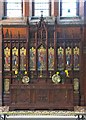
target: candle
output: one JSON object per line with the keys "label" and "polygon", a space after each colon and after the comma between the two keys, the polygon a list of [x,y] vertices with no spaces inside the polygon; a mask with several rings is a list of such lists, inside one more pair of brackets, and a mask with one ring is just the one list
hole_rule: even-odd
{"label": "candle", "polygon": [[25,74],[27,74],[27,71],[25,71]]}
{"label": "candle", "polygon": [[15,73],[16,74],[19,72],[16,70]]}

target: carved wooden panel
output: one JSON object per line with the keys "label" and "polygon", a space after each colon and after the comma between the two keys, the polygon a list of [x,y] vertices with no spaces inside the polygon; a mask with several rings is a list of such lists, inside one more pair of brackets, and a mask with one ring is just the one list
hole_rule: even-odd
{"label": "carved wooden panel", "polygon": [[38,86],[37,84],[31,85],[24,85],[19,83],[19,86],[13,85],[11,85],[11,95],[10,93],[11,99],[10,107],[11,111],[13,109],[53,109],[51,108],[56,109],[73,109],[73,89],[72,85],[48,85],[44,84],[40,86],[40,83]]}
{"label": "carved wooden panel", "polygon": [[47,103],[49,98],[48,91],[49,90],[44,89],[46,90],[43,89],[39,89],[41,90],[36,90],[36,103]]}
{"label": "carved wooden panel", "polygon": [[[55,109],[63,109],[67,108],[69,109],[73,108],[73,93],[74,93],[72,84],[76,84],[74,82],[74,78],[77,78],[80,86],[81,81],[81,77],[79,75],[81,68],[81,54],[82,54],[80,49],[81,47],[81,36],[79,27],[76,27],[77,32],[75,32],[75,28],[69,26],[65,27],[64,25],[59,26],[46,24],[42,17],[38,24],[33,25],[17,26],[16,25],[12,26],[4,27],[3,30],[3,53],[4,51],[3,58],[3,82],[5,79],[9,79],[9,88],[11,105],[10,107],[14,109],[48,109],[46,108]],[[67,69],[69,73],[69,78],[66,78],[64,84],[62,84],[62,82],[56,84],[52,82],[52,76],[58,72],[65,71],[65,69]],[[22,77],[25,76],[25,75],[29,77],[29,83],[25,84],[26,83],[22,83]],[[79,94],[76,94],[78,95],[76,102],[77,101],[79,100]],[[68,86],[65,85],[67,84]]]}

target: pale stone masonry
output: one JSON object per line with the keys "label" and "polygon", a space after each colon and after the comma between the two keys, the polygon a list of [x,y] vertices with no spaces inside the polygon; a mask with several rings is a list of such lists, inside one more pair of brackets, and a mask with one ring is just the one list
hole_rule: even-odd
{"label": "pale stone masonry", "polygon": [[0,21],[4,15],[4,2],[1,0],[0,1]]}

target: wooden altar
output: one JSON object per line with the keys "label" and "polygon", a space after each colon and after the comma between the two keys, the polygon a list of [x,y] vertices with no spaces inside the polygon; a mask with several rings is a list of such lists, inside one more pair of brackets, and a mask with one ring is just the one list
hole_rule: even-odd
{"label": "wooden altar", "polygon": [[16,83],[15,85],[11,85],[11,93],[10,110],[23,109],[32,109],[30,110],[39,109],[47,109],[49,110],[58,109],[73,110],[73,86],[69,84],[61,85],[49,84],[45,83],[47,84],[36,84],[32,85],[34,84],[25,85],[20,83],[17,87]]}
{"label": "wooden altar", "polygon": [[[52,24],[47,24],[42,16],[41,17],[39,22],[34,24],[18,25],[4,25],[3,28],[3,80],[3,84],[4,88],[3,93],[3,105],[7,105],[10,106],[10,110],[25,109],[64,109],[73,110],[74,105],[79,105],[80,103],[80,89],[79,91],[81,77],[80,74],[81,65],[80,67],[82,53],[81,52],[82,47],[80,46],[82,45],[81,36],[80,26],[75,26],[75,28],[73,27],[69,25],[67,27],[58,25],[56,23]],[[64,72],[66,70],[68,71],[69,77],[65,77],[64,81],[62,81],[62,77],[60,82],[54,83],[52,80],[52,76],[55,74]],[[23,78],[25,75],[27,79],[29,79],[28,83]],[[67,32],[71,29],[71,33]],[[75,29],[76,29],[77,32],[75,32]],[[61,73],[60,76],[61,78]]]}

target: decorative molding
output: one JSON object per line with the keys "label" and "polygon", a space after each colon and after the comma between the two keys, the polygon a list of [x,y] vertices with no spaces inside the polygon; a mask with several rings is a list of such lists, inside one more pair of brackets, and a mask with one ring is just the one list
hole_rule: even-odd
{"label": "decorative molding", "polygon": [[74,78],[74,92],[78,92],[79,90],[79,79],[78,78]]}
{"label": "decorative molding", "polygon": [[79,115],[82,114],[80,115],[85,115],[86,113],[86,111],[84,107],[76,106],[75,105],[74,111],[70,111],[64,110],[66,111],[58,110],[40,110],[42,111],[38,110],[34,110],[30,111],[32,110],[28,111],[30,110],[24,111],[9,111],[9,106],[3,106],[2,108],[1,106],[1,111],[2,115],[6,114],[7,115],[12,115],[14,117],[17,115],[27,116],[28,114],[29,117],[32,116],[36,117],[42,115],[45,117],[45,116],[49,117],[50,116],[51,117],[56,116],[54,117],[58,116],[56,117],[60,116],[64,116],[64,117],[69,116],[72,117],[70,116],[75,116],[79,114]]}
{"label": "decorative molding", "polygon": [[0,112],[8,112],[9,110],[9,106],[0,106]]}
{"label": "decorative molding", "polygon": [[0,105],[2,105],[2,25],[0,25]]}

